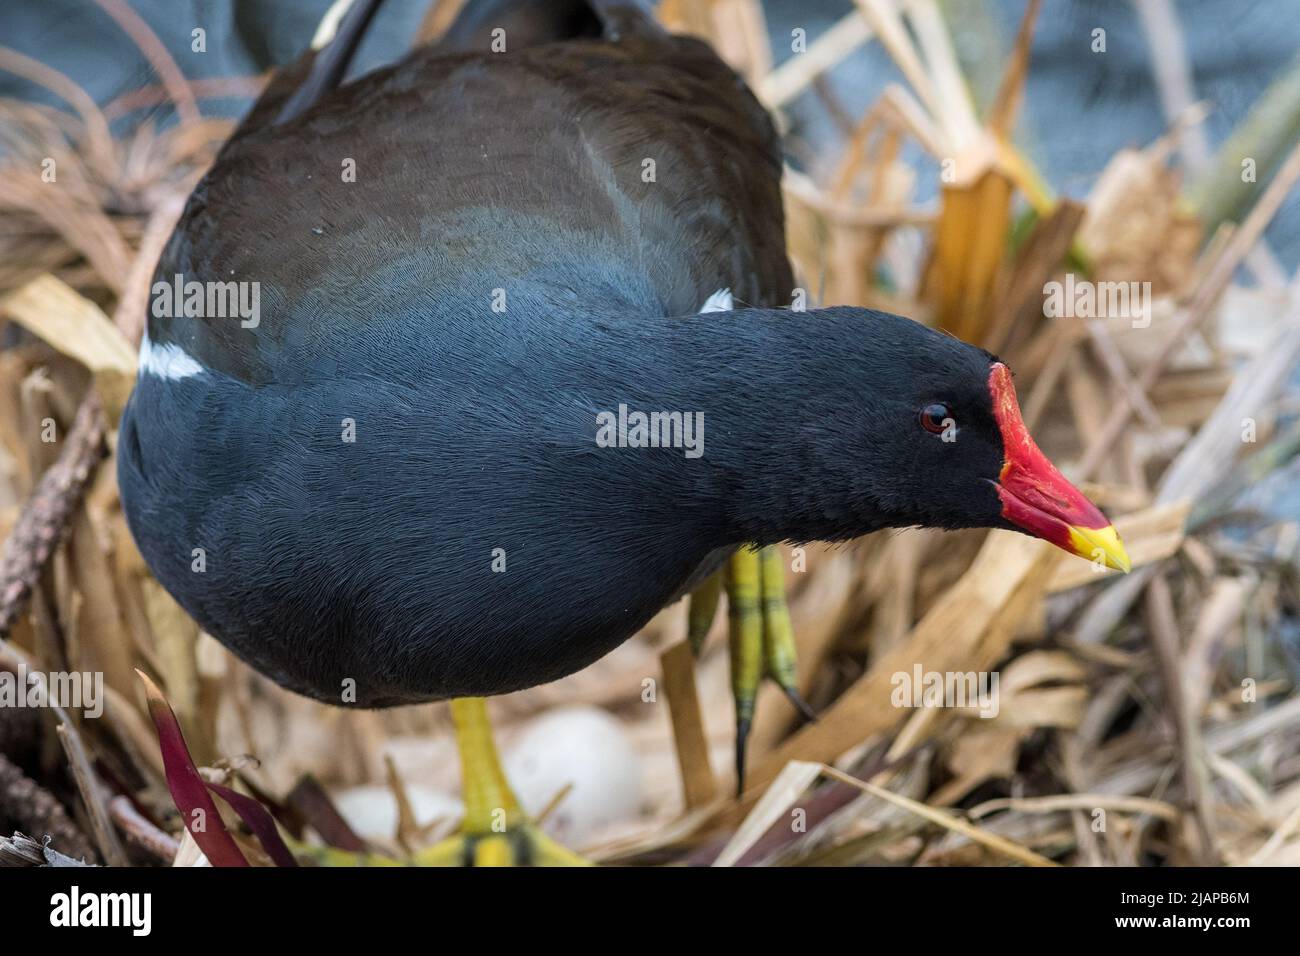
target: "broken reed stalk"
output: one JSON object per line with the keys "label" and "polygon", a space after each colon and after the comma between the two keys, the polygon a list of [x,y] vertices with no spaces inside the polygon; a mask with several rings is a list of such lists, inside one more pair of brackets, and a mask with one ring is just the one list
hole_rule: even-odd
{"label": "broken reed stalk", "polygon": [[[1165,471],[1158,486],[1154,504],[1163,505],[1198,497],[1209,491],[1228,474],[1237,457],[1232,446],[1240,447],[1240,421],[1243,416],[1256,415],[1281,385],[1300,352],[1300,309],[1290,309],[1284,318],[1281,330],[1261,353],[1238,371],[1228,392],[1210,417]],[[1080,617],[1074,631],[1073,640],[1079,644],[1100,644],[1120,621],[1154,575],[1157,565],[1151,565],[1118,580],[1094,599]]]}
{"label": "broken reed stalk", "polygon": [[718,796],[717,781],[710,764],[708,746],[696,685],[695,656],[688,641],[681,641],[664,651],[660,658],[665,696],[668,703],[683,791],[685,807],[689,810],[708,805]]}
{"label": "broken reed stalk", "polygon": [[1009,60],[993,102],[989,109],[987,123],[990,130],[1001,139],[1010,139],[1014,131],[1015,123],[1026,87],[1034,29],[1041,9],[1041,0],[1029,0],[1022,15],[1012,55]]}
{"label": "broken reed stalk", "polygon": [[760,80],[755,90],[762,102],[771,110],[776,111],[794,99],[815,82],[817,78],[833,68],[873,36],[871,25],[855,10],[847,14],[807,45],[804,53],[790,57]]}
{"label": "broken reed stalk", "polygon": [[[1183,344],[1187,336],[1206,319],[1244,258],[1258,240],[1300,176],[1300,144],[1297,144],[1241,226],[1232,236],[1196,289],[1192,300],[1176,319],[1173,328],[1161,348],[1143,369],[1136,383],[1137,388],[1149,393],[1170,360]],[[1100,432],[1085,453],[1074,477],[1083,481],[1090,480],[1128,424],[1134,409],[1128,391],[1119,391],[1115,405]]]}
{"label": "broken reed stalk", "polygon": [[1089,318],[1084,320],[1087,331],[1092,340],[1094,352],[1116,386],[1124,392],[1129,405],[1137,412],[1148,427],[1159,427],[1160,417],[1145,390],[1133,377],[1113,337],[1104,323],[1100,319]]}
{"label": "broken reed stalk", "polygon": [[15,831],[11,837],[0,836],[0,868],[25,867],[42,866],[46,864],[45,849],[42,842],[35,840],[19,831]]}
{"label": "broken reed stalk", "polygon": [[185,206],[189,191],[182,193],[173,193],[159,201],[147,221],[121,296],[114,309],[112,321],[132,346],[138,346],[145,330],[145,318],[148,312],[150,286],[155,268]]}
{"label": "broken reed stalk", "polygon": [[104,452],[105,421],[98,398],[92,394],[83,399],[57,462],[43,475],[21,513],[0,559],[0,640],[5,639],[24,608],[47,563],[67,533],[71,519]]}
{"label": "broken reed stalk", "polygon": [[1191,711],[1180,669],[1181,650],[1179,636],[1180,632],[1172,593],[1165,573],[1156,572],[1147,589],[1146,604],[1152,644],[1155,650],[1166,698],[1170,706],[1177,745],[1181,756],[1181,773],[1186,801],[1192,808],[1200,839],[1199,860],[1204,866],[1219,863],[1214,838],[1214,814],[1210,796],[1210,784],[1203,745],[1196,714]]}
{"label": "broken reed stalk", "polygon": [[68,723],[61,723],[57,728],[57,735],[67,757],[90,820],[96,843],[106,864],[112,866],[129,866],[129,860],[115,830],[112,826],[103,788],[92,767],[81,736],[70,731]]}
{"label": "broken reed stalk", "polygon": [[412,46],[415,48],[436,40],[444,34],[464,5],[465,0],[434,0],[429,5],[417,32]]}
{"label": "broken reed stalk", "polygon": [[44,697],[58,722],[57,732],[91,819],[99,847],[105,858],[111,865],[129,865],[128,860],[115,832],[109,823],[103,796],[104,790],[91,764],[81,733],[65,709],[60,706],[52,693],[45,676],[36,670],[25,653],[13,644],[0,638],[0,667],[16,674],[27,674],[30,681],[43,683]]}
{"label": "broken reed stalk", "polygon": [[1194,174],[1199,174],[1210,162],[1210,150],[1203,125],[1199,123],[1182,125],[1177,121],[1193,108],[1196,100],[1186,45],[1179,17],[1170,0],[1136,0],[1134,6],[1142,24],[1152,56],[1153,73],[1166,121],[1170,125],[1177,142],[1185,167]]}
{"label": "broken reed stalk", "polygon": [[8,47],[0,46],[0,70],[19,76],[49,90],[73,107],[84,125],[85,133],[84,152],[90,162],[102,175],[115,168],[116,148],[107,120],[94,101],[84,89],[64,74],[41,62]]}
{"label": "broken reed stalk", "polygon": [[113,821],[129,839],[163,862],[169,863],[175,859],[180,847],[179,841],[158,828],[149,820],[139,813],[128,797],[120,794],[111,798],[108,803],[108,812]]}
{"label": "broken reed stalk", "polygon": [[93,845],[71,819],[57,798],[23,773],[20,769],[0,753],[0,811],[21,830],[52,838],[54,846],[67,855],[83,859],[92,863],[98,860]]}
{"label": "broken reed stalk", "polygon": [[994,833],[974,826],[950,812],[938,809],[845,773],[829,765],[820,765],[821,773],[910,812],[930,822],[967,837],[989,850],[1031,867],[1060,867],[1058,863]]}

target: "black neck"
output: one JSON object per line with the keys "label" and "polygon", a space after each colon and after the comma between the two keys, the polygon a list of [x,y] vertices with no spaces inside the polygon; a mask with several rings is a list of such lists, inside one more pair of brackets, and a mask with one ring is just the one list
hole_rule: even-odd
{"label": "black neck", "polygon": [[704,453],[696,459],[676,453],[626,462],[628,480],[651,487],[677,489],[677,501],[704,502],[724,543],[838,539],[856,536],[896,522],[868,493],[872,463],[862,452],[870,436],[869,410],[864,404],[872,338],[861,310],[834,309],[805,312],[759,309],[620,323],[616,333],[625,340],[607,350],[619,360],[610,370],[611,396],[623,392],[628,409],[702,413]]}

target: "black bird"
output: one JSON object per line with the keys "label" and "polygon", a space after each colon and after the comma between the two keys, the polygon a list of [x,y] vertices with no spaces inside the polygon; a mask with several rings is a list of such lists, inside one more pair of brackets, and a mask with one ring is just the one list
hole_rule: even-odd
{"label": "black bird", "polygon": [[[195,191],[159,264],[138,382],[120,427],[119,479],[129,527],[155,576],[212,635],[282,686],[328,703],[381,707],[453,698],[466,774],[467,838],[454,852],[476,862],[563,856],[527,826],[498,767],[481,698],[554,680],[597,660],[735,554],[741,616],[757,614],[755,554],[743,545],[847,539],[887,527],[1015,527],[1127,570],[1123,548],[1108,521],[1043,458],[1022,425],[1009,372],[993,355],[904,318],[857,308],[787,309],[794,283],[784,249],[778,138],[764,109],[704,42],[667,34],[634,4],[592,1],[471,3],[443,41],[342,86],[338,82],[376,2],[357,0],[332,43],[273,80]],[[504,811],[511,833],[506,843],[492,837],[493,810]]]}

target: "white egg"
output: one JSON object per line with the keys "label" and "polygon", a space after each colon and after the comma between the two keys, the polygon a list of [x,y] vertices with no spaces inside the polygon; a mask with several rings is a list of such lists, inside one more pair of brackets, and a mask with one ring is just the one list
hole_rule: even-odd
{"label": "white egg", "polygon": [[[396,800],[388,787],[383,785],[362,785],[335,792],[332,797],[339,812],[358,835],[366,839],[391,841],[396,833],[398,814]],[[408,785],[406,790],[416,821],[422,826],[439,819],[459,820],[463,810],[460,801],[449,795],[423,787]]]}
{"label": "white egg", "polygon": [[630,738],[618,720],[600,708],[588,705],[554,709],[532,720],[511,742],[503,757],[506,774],[525,809],[533,815],[539,814],[568,783],[573,787],[544,822],[545,831],[560,842],[578,849],[612,825],[636,819],[642,811],[643,795],[641,760]]}

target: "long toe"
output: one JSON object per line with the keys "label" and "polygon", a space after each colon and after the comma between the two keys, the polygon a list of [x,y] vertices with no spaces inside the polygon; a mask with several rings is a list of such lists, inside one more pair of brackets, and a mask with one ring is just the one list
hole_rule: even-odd
{"label": "long toe", "polygon": [[590,862],[551,839],[533,821],[525,819],[501,832],[478,833],[464,832],[452,836],[414,854],[411,862],[418,866],[515,867],[590,866]]}
{"label": "long toe", "polygon": [[757,692],[764,668],[763,649],[763,615],[760,596],[761,578],[759,552],[749,548],[741,548],[729,559],[726,578],[727,587],[731,678],[737,729],[736,754],[737,793],[743,789],[747,737],[754,715]]}
{"label": "long toe", "polygon": [[816,714],[800,694],[797,681],[796,647],[790,613],[786,597],[783,557],[777,545],[762,548],[759,556],[761,600],[763,619],[763,651],[765,673],[779,686],[790,701],[807,719],[816,720]]}

